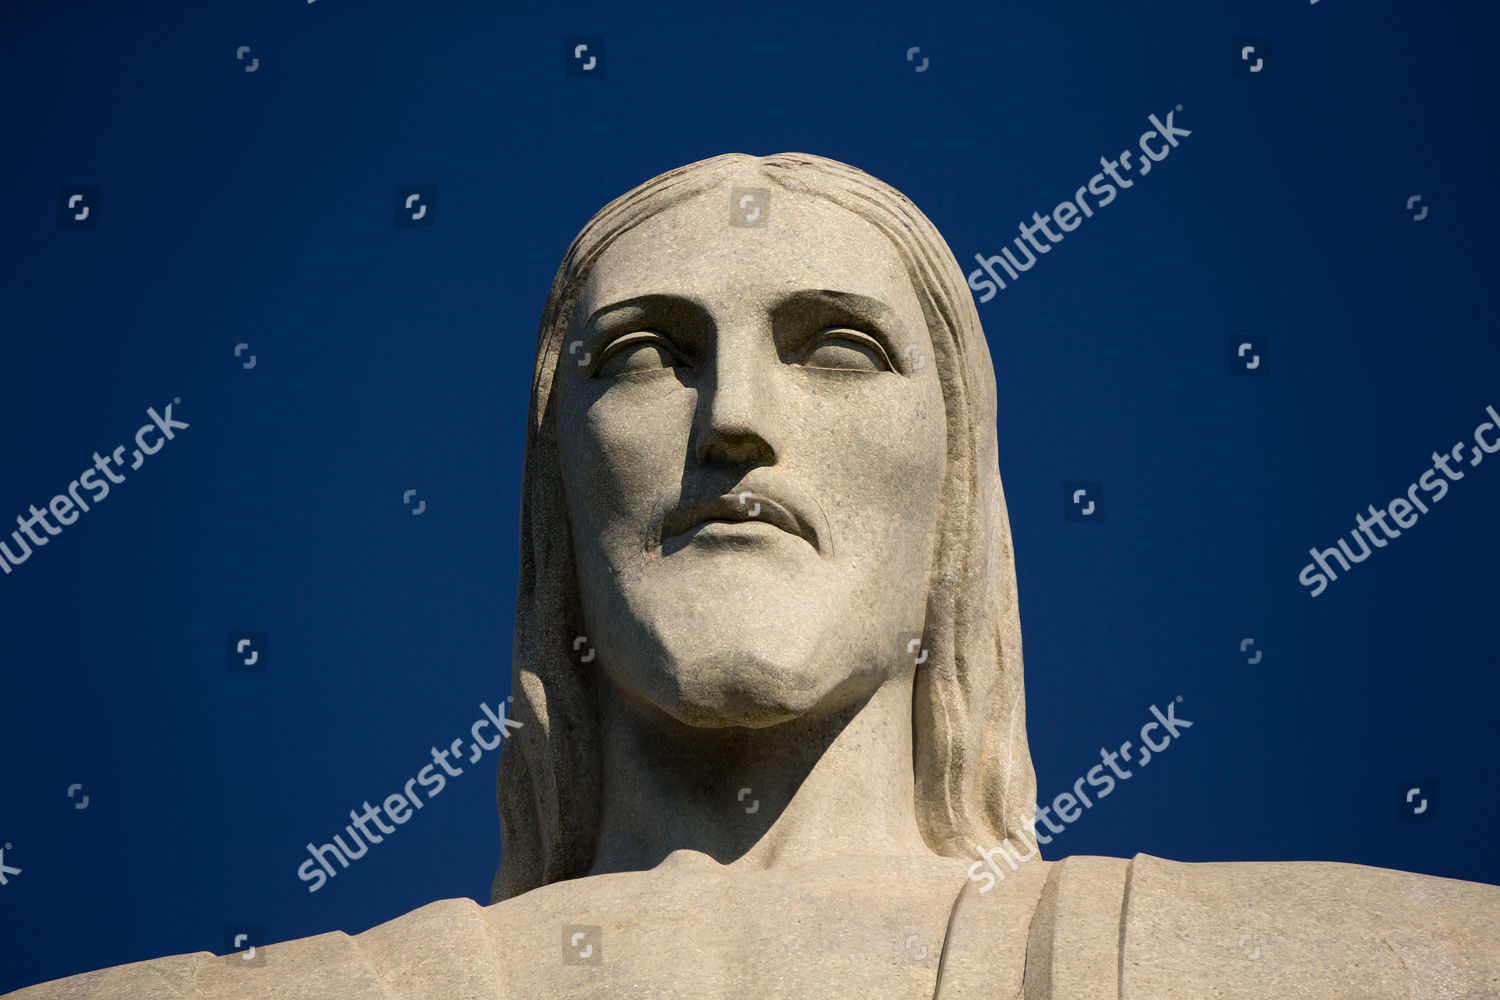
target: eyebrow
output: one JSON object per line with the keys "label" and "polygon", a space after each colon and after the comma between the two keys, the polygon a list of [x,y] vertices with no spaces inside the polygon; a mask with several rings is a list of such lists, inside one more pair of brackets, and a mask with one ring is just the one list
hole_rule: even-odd
{"label": "eyebrow", "polygon": [[[889,325],[899,330],[900,324],[893,308],[876,298],[857,293],[828,289],[805,289],[786,293],[771,306],[773,315],[811,306],[821,306],[836,311],[846,311],[871,321]],[[667,310],[690,313],[694,318],[706,320],[710,318],[702,304],[689,297],[668,293],[653,293],[633,297],[602,306],[590,314],[583,327],[585,333],[592,333],[618,313],[634,309],[644,311]]]}
{"label": "eyebrow", "polygon": [[794,311],[813,310],[825,313],[847,314],[881,328],[891,336],[902,335],[906,333],[895,310],[880,299],[858,293],[828,289],[807,289],[790,292],[780,298],[772,308],[773,319]]}
{"label": "eyebrow", "polygon": [[894,310],[881,300],[857,293],[828,289],[810,289],[790,292],[778,302],[775,308],[780,309],[802,305],[819,304],[852,311],[879,320],[894,320]]}
{"label": "eyebrow", "polygon": [[613,320],[616,314],[633,310],[679,316],[702,322],[709,320],[709,314],[702,304],[688,297],[667,293],[652,293],[633,297],[602,306],[590,314],[583,327],[583,331],[586,336],[592,337]]}

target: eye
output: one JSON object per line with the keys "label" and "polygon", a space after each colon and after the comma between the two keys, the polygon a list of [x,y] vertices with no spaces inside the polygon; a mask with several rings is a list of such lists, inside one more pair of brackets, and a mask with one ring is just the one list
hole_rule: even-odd
{"label": "eye", "polygon": [[661,370],[673,367],[682,361],[663,337],[650,331],[638,331],[624,336],[612,342],[605,348],[595,372],[596,376],[604,377]]}
{"label": "eye", "polygon": [[869,335],[853,329],[835,328],[820,333],[803,351],[801,362],[805,367],[824,369],[877,372],[893,370],[889,359],[879,342]]}

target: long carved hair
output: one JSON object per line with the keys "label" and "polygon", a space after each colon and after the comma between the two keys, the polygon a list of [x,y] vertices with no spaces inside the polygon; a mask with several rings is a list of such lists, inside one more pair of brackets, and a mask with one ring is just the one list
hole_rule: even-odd
{"label": "long carved hair", "polygon": [[583,632],[580,599],[560,474],[553,388],[572,311],[591,266],[620,235],[665,209],[743,178],[748,167],[783,190],[820,197],[859,215],[882,231],[900,254],[925,314],[944,398],[948,461],[923,638],[931,663],[913,679],[913,765],[917,817],[923,837],[935,854],[974,858],[982,847],[1008,842],[1023,857],[1031,852],[1035,778],[1026,738],[1021,640],[1011,535],[998,467],[994,370],[977,312],[953,253],[931,222],[899,191],[854,167],[814,155],[786,153],[762,158],[730,153],[671,170],[618,197],[594,216],[570,245],[551,287],[539,330],[523,475],[519,582],[513,652],[513,716],[524,725],[506,740],[499,763],[498,796],[504,846],[491,897],[495,903],[549,883],[585,876],[593,861],[602,812],[602,761],[590,664],[581,664],[572,641]]}

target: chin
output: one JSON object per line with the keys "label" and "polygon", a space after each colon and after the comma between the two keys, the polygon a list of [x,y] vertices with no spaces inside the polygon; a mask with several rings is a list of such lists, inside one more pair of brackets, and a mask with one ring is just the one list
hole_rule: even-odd
{"label": "chin", "polygon": [[658,630],[637,648],[637,655],[614,661],[625,668],[610,671],[614,683],[684,725],[705,729],[764,728],[785,723],[814,711],[839,687],[840,678],[822,675],[837,662],[803,654],[798,641],[784,629],[764,630],[721,629],[710,635],[695,632],[685,620],[677,619],[663,636]]}
{"label": "chin", "polygon": [[768,728],[788,722],[800,717],[805,713],[791,707],[769,703],[753,696],[739,697],[737,693],[727,693],[727,700],[712,704],[683,700],[674,704],[658,706],[678,722],[697,729],[729,729],[733,728],[754,729]]}
{"label": "chin", "polygon": [[683,724],[701,728],[762,728],[777,725],[830,706],[849,685],[852,678],[839,672],[852,662],[839,623],[848,599],[828,601],[829,593],[847,594],[848,585],[817,569],[797,575],[771,560],[743,559],[733,575],[701,573],[699,565],[666,566],[658,559],[612,599],[612,618],[620,625],[601,634],[601,651],[617,686]]}
{"label": "chin", "polygon": [[679,693],[675,714],[684,723],[700,727],[727,727],[764,728],[780,724],[805,715],[819,704],[834,685],[795,667],[740,653],[699,658],[678,675]]}

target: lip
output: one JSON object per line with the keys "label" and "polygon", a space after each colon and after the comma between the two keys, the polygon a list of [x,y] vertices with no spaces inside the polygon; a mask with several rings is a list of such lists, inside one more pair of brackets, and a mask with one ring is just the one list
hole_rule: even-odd
{"label": "lip", "polygon": [[815,549],[821,551],[821,536],[815,521],[794,502],[784,503],[755,490],[742,490],[734,493],[705,496],[683,505],[669,513],[663,521],[661,538],[663,542],[672,537],[709,522],[755,522],[768,524],[803,539]]}

